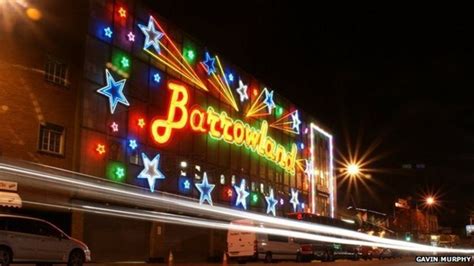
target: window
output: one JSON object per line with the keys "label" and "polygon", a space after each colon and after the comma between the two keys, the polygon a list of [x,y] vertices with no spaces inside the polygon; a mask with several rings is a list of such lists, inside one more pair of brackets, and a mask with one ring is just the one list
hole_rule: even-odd
{"label": "window", "polygon": [[60,126],[48,123],[40,125],[39,147],[39,150],[45,152],[54,154],[63,155],[64,153],[64,134],[65,136],[64,128]]}
{"label": "window", "polygon": [[60,238],[62,237],[62,233],[55,228],[49,224],[42,222],[36,221],[37,224],[35,225],[38,227],[38,231],[40,235],[51,237]]}
{"label": "window", "polygon": [[285,236],[271,235],[269,233],[268,237],[268,241],[281,242],[288,242],[289,240],[289,238]]}
{"label": "window", "polygon": [[55,57],[48,56],[46,60],[45,69],[45,77],[46,81],[52,82],[52,83],[63,86],[67,86],[68,85],[67,78],[67,65],[54,58]]}
{"label": "window", "polygon": [[38,231],[33,220],[18,218],[9,218],[7,219],[8,225],[8,231],[23,233],[30,234],[38,234]]}

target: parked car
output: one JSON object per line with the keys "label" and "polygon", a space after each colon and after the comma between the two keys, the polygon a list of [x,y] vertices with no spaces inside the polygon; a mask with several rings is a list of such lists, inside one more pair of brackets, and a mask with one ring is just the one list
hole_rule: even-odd
{"label": "parked car", "polygon": [[83,263],[91,260],[90,252],[87,246],[83,243],[70,237],[54,225],[44,220],[29,217],[12,215],[0,214],[0,265],[7,266],[11,263],[36,263],[40,264],[65,263],[72,266],[81,266]]}
{"label": "parked car", "polygon": [[[281,236],[249,232],[229,230],[227,235],[228,253],[228,257],[241,263],[252,261],[262,260],[268,263],[278,260],[286,260],[301,261],[300,244],[296,243],[293,239],[285,236]],[[253,222],[248,220],[238,220],[231,222],[235,224],[254,226]]]}
{"label": "parked car", "polygon": [[[303,261],[319,260],[324,261],[333,261],[339,259],[344,259],[359,260],[360,256],[359,246],[343,244],[322,242],[318,241],[310,241],[303,239],[296,240],[301,244],[301,253]],[[341,220],[317,215],[310,213],[291,213],[286,215],[288,218],[298,220],[304,222],[330,226],[343,229],[356,231],[355,225]]]}

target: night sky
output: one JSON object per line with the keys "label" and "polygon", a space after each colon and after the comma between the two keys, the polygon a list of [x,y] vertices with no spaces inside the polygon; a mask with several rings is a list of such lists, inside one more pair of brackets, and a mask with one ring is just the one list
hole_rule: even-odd
{"label": "night sky", "polygon": [[[468,222],[468,210],[474,209],[474,97],[471,92],[474,88],[473,22],[467,7],[422,7],[357,7],[340,5],[336,7],[319,6],[313,1],[290,1],[276,4],[272,1],[148,1],[157,8],[158,13],[223,57],[253,75],[312,115],[335,134],[336,148],[345,156],[359,143],[362,154],[373,144],[375,148],[368,158],[380,158],[367,166],[376,170],[368,184],[374,195],[367,194],[367,190],[359,185],[358,194],[353,187],[350,194],[346,185],[339,188],[339,206],[344,207],[355,203],[359,207],[391,213],[394,200],[398,197],[413,196],[416,200],[429,191],[436,192],[441,203],[437,211],[440,215],[441,224],[460,226]],[[402,170],[402,164],[425,164],[425,169]]]}

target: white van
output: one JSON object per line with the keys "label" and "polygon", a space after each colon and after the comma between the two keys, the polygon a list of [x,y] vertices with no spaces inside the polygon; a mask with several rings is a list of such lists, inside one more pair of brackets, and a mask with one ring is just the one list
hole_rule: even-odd
{"label": "white van", "polygon": [[[281,236],[262,234],[258,234],[253,232],[233,231],[229,230],[227,235],[228,253],[228,258],[242,262],[259,260],[263,260],[266,262],[271,262],[275,260],[292,260],[301,261],[300,244],[294,242],[292,238]],[[242,225],[254,226],[253,222],[249,220],[236,220],[231,223]]]}

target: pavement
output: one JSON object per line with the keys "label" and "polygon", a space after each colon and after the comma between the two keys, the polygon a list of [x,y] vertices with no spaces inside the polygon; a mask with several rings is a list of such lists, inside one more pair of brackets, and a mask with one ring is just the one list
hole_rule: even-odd
{"label": "pavement", "polygon": [[[468,263],[453,263],[449,264],[445,263],[418,263],[415,261],[415,257],[406,257],[399,259],[388,259],[380,260],[376,259],[370,260],[365,261],[365,260],[354,261],[350,260],[338,260],[334,262],[325,262],[315,261],[308,263],[284,262],[280,262],[272,263],[272,265],[281,266],[308,265],[323,266],[327,265],[338,266],[342,265],[361,266],[375,266],[382,265],[401,266],[405,266],[436,265],[440,266],[443,265],[470,266],[474,266],[474,262]],[[148,264],[146,265],[159,266],[171,265],[174,266],[216,266],[221,265],[225,266],[242,265],[232,262],[226,263],[184,263],[162,264]],[[103,264],[95,263],[93,264],[86,264],[86,266],[136,266],[143,263],[111,263]],[[253,262],[245,264],[247,266],[252,266],[269,265],[262,262],[254,263]]]}

